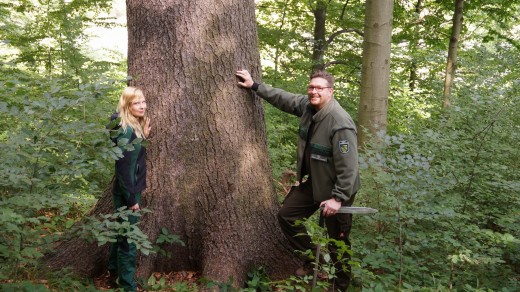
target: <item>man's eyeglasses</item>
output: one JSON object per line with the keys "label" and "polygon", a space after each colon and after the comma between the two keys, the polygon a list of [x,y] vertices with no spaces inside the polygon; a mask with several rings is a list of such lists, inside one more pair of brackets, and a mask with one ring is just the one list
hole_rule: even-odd
{"label": "man's eyeglasses", "polygon": [[308,92],[313,92],[315,90],[319,93],[323,91],[323,90],[327,88],[332,88],[330,87],[320,87],[308,86],[307,88]]}

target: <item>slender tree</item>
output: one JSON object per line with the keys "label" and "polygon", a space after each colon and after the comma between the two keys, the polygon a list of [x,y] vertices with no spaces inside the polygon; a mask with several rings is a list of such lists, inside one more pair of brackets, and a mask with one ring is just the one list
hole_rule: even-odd
{"label": "slender tree", "polygon": [[327,4],[325,1],[321,0],[316,2],[313,12],[315,20],[314,23],[314,38],[312,58],[312,71],[321,70],[325,69],[324,58],[325,49],[326,41],[325,43],[326,29],[326,24]]}
{"label": "slender tree", "polygon": [[450,39],[448,53],[444,85],[443,100],[443,107],[446,108],[450,106],[451,102],[451,91],[455,74],[457,63],[457,55],[458,45],[461,33],[463,20],[463,16],[464,0],[455,0],[455,7],[453,17],[452,31]]}
{"label": "slender tree", "polygon": [[[193,1],[171,0],[167,1],[151,0],[147,1],[127,0],[127,11],[129,43],[128,60],[129,74],[134,77],[131,83],[142,88],[147,97],[154,128],[148,158],[148,186],[142,204],[154,212],[142,218],[141,227],[153,242],[162,228],[168,228],[172,233],[180,235],[186,246],[165,247],[173,256],[168,258],[157,255],[139,257],[138,275],[147,276],[154,271],[198,270],[206,277],[225,283],[232,276],[236,284],[243,283],[249,270],[258,266],[265,266],[273,277],[284,277],[294,269],[296,261],[287,247],[276,222],[277,202],[273,187],[266,145],[265,126],[261,102],[248,91],[239,88],[234,73],[239,68],[249,69],[258,81],[261,77],[253,0]],[[92,274],[103,269],[105,255],[96,248],[75,242],[76,246],[63,246],[51,261],[56,266],[72,266],[76,271]],[[105,195],[93,212],[107,211],[110,199]]]}
{"label": "slender tree", "polygon": [[[414,60],[411,61],[409,72],[410,72],[409,77],[409,85],[410,91],[414,91],[415,90],[418,77],[417,76],[417,62]],[[423,0],[417,0],[416,4],[414,5],[415,7],[415,14],[418,18],[414,21],[417,25],[413,27],[414,35],[419,35],[419,31],[418,26],[421,25],[420,14],[422,8],[422,4]],[[416,51],[417,49],[418,44],[419,40],[417,37],[413,37],[410,41],[409,47],[411,52]]]}
{"label": "slender tree", "polygon": [[[333,1],[318,0],[311,7],[314,18],[313,47],[312,48],[312,71],[321,70],[333,65],[340,64],[344,65],[348,64],[347,60],[342,58],[325,62],[326,56],[330,59],[332,59],[331,53],[327,54],[327,49],[335,43],[339,43],[338,37],[347,33],[355,33],[363,37],[363,33],[361,30],[354,28],[346,28],[342,26],[336,28],[336,30],[327,36],[327,22],[328,18],[327,14],[329,7],[336,8],[338,3],[333,3]],[[347,0],[343,5],[342,12],[339,16],[340,23],[343,19],[348,2]]]}
{"label": "slender tree", "polygon": [[[285,0],[282,7],[283,7],[282,11],[283,11],[278,29],[280,30],[284,29],[285,22],[288,8],[289,0]],[[274,67],[274,71],[278,73],[279,69],[280,64],[279,66],[280,61],[279,60],[281,52],[280,53],[281,49],[278,45],[275,49],[274,63],[275,69]]]}
{"label": "slender tree", "polygon": [[360,146],[368,139],[365,130],[374,135],[377,131],[386,131],[387,121],[390,61],[393,7],[393,1],[389,0],[368,0],[366,2],[362,65],[361,88],[361,94],[358,115],[360,130],[358,137]]}

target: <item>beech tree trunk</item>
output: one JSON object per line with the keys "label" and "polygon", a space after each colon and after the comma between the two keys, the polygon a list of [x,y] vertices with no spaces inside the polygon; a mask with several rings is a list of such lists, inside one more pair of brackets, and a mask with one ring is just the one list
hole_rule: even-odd
{"label": "beech tree trunk", "polygon": [[457,55],[458,45],[462,28],[463,16],[464,0],[456,0],[453,18],[452,31],[449,44],[447,61],[446,68],[444,87],[443,98],[443,108],[448,108],[451,104],[451,90],[453,85],[453,81],[455,76],[455,72],[457,64]]}
{"label": "beech tree trunk", "polygon": [[[164,248],[173,255],[170,259],[159,255],[138,256],[138,276],[147,277],[152,271],[199,270],[204,277],[226,283],[232,275],[236,285],[241,285],[252,267],[264,266],[274,278],[285,277],[295,269],[297,262],[279,228],[276,217],[279,206],[273,187],[266,140],[264,117],[261,101],[249,91],[238,87],[235,71],[242,68],[250,70],[255,80],[260,80],[260,65],[253,0],[190,1],[178,0],[127,0],[128,36],[128,70],[133,79],[130,83],[143,89],[152,121],[151,144],[148,148],[148,187],[143,197],[143,206],[154,211],[142,217],[140,228],[154,241],[162,227],[168,228],[171,233],[180,235],[186,246],[175,245]],[[58,260],[59,256],[54,256],[54,263],[59,262],[60,267],[71,266],[77,271],[92,275],[104,268],[106,255],[98,248],[82,244],[75,253],[86,253],[96,258],[77,263],[75,255],[63,252],[64,260]],[[84,268],[92,263],[102,267],[97,269]],[[93,213],[100,211],[103,204],[99,203]]]}
{"label": "beech tree trunk", "polygon": [[389,80],[393,8],[393,0],[367,0],[365,10],[365,18],[363,48],[361,86],[361,94],[358,115],[360,129],[358,137],[358,144],[362,145],[366,142],[368,137],[366,131],[370,134],[374,135],[379,131],[386,131],[387,121]]}

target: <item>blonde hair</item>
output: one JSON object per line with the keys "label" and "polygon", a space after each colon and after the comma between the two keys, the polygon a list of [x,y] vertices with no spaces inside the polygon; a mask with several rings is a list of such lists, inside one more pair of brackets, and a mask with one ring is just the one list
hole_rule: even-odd
{"label": "blonde hair", "polygon": [[138,139],[139,138],[145,138],[143,128],[144,128],[146,116],[142,117],[136,117],[131,114],[130,109],[133,102],[138,99],[144,98],[143,91],[137,88],[129,86],[124,89],[121,95],[119,102],[117,111],[121,120],[120,124],[125,134],[128,127],[131,127],[134,131]]}

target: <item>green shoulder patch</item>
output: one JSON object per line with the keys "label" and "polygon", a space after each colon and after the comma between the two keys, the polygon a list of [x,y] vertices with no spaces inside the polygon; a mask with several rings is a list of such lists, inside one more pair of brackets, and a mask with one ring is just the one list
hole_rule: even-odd
{"label": "green shoulder patch", "polygon": [[339,141],[339,149],[340,153],[345,154],[349,152],[349,141],[347,140],[343,140]]}

